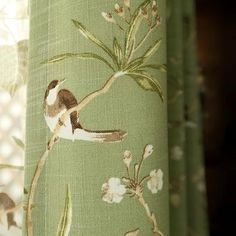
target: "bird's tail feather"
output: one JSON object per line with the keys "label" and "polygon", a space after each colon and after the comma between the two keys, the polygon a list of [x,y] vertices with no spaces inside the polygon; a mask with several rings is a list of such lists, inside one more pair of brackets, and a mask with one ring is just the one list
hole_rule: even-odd
{"label": "bird's tail feather", "polygon": [[127,134],[127,132],[120,130],[116,130],[98,131],[93,131],[82,129],[76,129],[74,133],[74,138],[78,140],[92,141],[97,142],[117,142],[122,141]]}

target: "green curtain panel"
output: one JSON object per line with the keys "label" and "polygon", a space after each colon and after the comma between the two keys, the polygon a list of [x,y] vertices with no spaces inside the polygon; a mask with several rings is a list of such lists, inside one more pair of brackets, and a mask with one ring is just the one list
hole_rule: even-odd
{"label": "green curtain panel", "polygon": [[187,210],[186,165],[185,145],[186,141],[185,129],[184,100],[184,88],[183,47],[184,44],[183,39],[183,5],[182,1],[170,0],[168,2],[167,13],[168,11],[167,20],[167,32],[168,72],[168,107],[169,141],[169,154],[170,184],[170,235],[179,236],[187,235]]}
{"label": "green curtain panel", "polygon": [[88,1],[69,0],[32,0],[30,6],[29,80],[28,85],[25,178],[26,203],[24,235],[48,235],[95,235],[99,236],[136,235],[169,235],[169,189],[167,127],[166,57],[166,1],[136,0],[112,1],[108,0]]}
{"label": "green curtain panel", "polygon": [[195,2],[192,0],[183,0],[183,22],[184,30],[183,34],[184,50],[184,90],[186,129],[186,143],[185,147],[187,172],[187,199],[188,229],[189,235],[199,235],[203,236],[208,235],[207,207],[206,200],[205,175],[203,160],[203,152],[201,126],[201,112],[199,100],[199,88],[198,79],[199,69],[197,65],[195,39],[196,41],[195,20]]}
{"label": "green curtain panel", "polygon": [[208,235],[206,196],[203,157],[203,153],[201,129],[201,112],[199,100],[198,73],[199,73],[196,56],[195,7],[195,2],[192,0],[179,1],[169,0],[167,7],[167,41],[168,63],[168,121],[169,133],[168,137],[169,149],[170,203],[170,235],[177,236],[187,235],[192,236],[201,236]]}
{"label": "green curtain panel", "polygon": [[30,11],[29,68],[28,75],[26,129],[25,182],[24,188],[25,196],[23,235],[32,236],[79,236],[152,236],[208,236],[206,197],[201,126],[201,110],[198,94],[198,68],[196,56],[195,29],[195,8],[193,0],[119,0],[86,0],[30,0]]}

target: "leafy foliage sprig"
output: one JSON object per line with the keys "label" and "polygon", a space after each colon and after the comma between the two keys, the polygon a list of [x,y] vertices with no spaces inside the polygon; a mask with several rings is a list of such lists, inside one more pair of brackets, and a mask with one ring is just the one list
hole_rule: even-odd
{"label": "leafy foliage sprig", "polygon": [[[84,37],[103,51],[104,51],[107,57],[101,56],[93,52],[73,53],[64,53],[53,57],[42,62],[44,64],[56,63],[57,62],[72,58],[81,59],[90,59],[97,60],[103,63],[115,73],[118,72],[125,72],[122,74],[130,76],[141,88],[149,91],[153,91],[158,93],[162,101],[164,100],[163,92],[159,81],[153,78],[153,76],[149,73],[148,69],[154,69],[162,72],[166,72],[166,64],[150,64],[148,63],[151,57],[157,52],[161,45],[162,39],[159,39],[151,45],[150,45],[146,51],[140,51],[148,38],[153,31],[159,28],[161,21],[160,17],[158,14],[157,1],[145,0],[132,12],[131,5],[124,2],[124,5],[116,3],[114,9],[117,19],[110,13],[103,12],[102,15],[107,22],[118,25],[120,30],[124,32],[124,42],[119,42],[118,37],[114,36],[112,48],[111,48],[89,31],[86,28],[79,20],[72,19],[72,21],[75,26]],[[138,43],[137,38],[141,25],[142,21],[147,21],[148,31]],[[123,27],[118,22],[119,19],[123,20],[126,23]],[[138,50],[140,55],[137,54]]]}

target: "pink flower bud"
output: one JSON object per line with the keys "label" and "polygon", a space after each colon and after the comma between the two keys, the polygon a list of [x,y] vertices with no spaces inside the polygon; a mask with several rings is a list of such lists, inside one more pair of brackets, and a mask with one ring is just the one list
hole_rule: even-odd
{"label": "pink flower bud", "polygon": [[130,164],[132,160],[132,153],[128,150],[127,149],[124,153],[124,154],[123,160],[125,164],[129,169]]}
{"label": "pink flower bud", "polygon": [[105,20],[111,23],[116,23],[116,22],[111,13],[102,12],[102,16],[103,16]]}
{"label": "pink flower bud", "polygon": [[117,14],[122,17],[124,16],[124,8],[122,7],[117,3],[115,5],[115,9],[114,9]]}
{"label": "pink flower bud", "polygon": [[144,17],[144,18],[148,18],[148,13],[147,8],[141,8],[140,11],[140,15]]}
{"label": "pink flower bud", "polygon": [[157,13],[158,9],[157,1],[155,0],[153,0],[152,5],[152,14],[154,17]]}
{"label": "pink flower bud", "polygon": [[129,9],[130,7],[130,0],[124,0],[124,5],[128,7]]}

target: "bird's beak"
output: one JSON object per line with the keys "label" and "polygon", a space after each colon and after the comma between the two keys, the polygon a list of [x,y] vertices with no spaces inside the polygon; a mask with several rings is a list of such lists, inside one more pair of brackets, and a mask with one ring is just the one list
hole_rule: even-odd
{"label": "bird's beak", "polygon": [[59,85],[63,84],[66,80],[65,78],[59,81]]}

